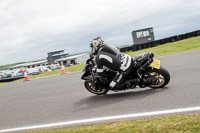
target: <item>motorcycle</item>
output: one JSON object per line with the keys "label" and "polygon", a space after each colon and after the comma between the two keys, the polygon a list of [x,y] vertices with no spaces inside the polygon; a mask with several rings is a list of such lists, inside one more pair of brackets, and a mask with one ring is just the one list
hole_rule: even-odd
{"label": "motorcycle", "polygon": [[[135,87],[139,86],[141,88],[147,87],[156,88],[162,88],[166,86],[169,83],[170,79],[170,75],[168,71],[160,64],[160,60],[154,59],[154,55],[151,51],[146,53],[140,54],[136,56],[133,60],[134,61],[134,65],[130,74],[126,80],[127,81],[134,80],[134,82],[130,87],[126,87],[120,90],[115,91],[119,91],[137,88]],[[81,78],[81,79],[85,80],[84,84],[86,89],[90,92],[94,94],[100,95],[104,95],[105,94],[110,90],[109,87],[110,82],[111,82],[116,74],[116,72],[109,70],[104,70],[103,74],[105,78],[103,80],[98,78],[97,75],[97,68],[95,60],[93,58],[89,58],[86,62],[85,67],[84,65],[83,72],[84,72]]]}

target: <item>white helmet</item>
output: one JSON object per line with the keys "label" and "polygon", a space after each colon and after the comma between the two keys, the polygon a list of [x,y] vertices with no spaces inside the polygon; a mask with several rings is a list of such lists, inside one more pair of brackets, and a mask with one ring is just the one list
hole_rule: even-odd
{"label": "white helmet", "polygon": [[90,43],[91,51],[93,55],[97,55],[98,51],[99,50],[102,45],[103,47],[104,41],[100,38],[102,37],[98,37],[93,39],[92,39]]}

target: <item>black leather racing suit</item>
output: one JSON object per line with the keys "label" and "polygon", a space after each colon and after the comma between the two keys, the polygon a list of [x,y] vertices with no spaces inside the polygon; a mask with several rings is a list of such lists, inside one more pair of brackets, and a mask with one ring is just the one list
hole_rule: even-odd
{"label": "black leather racing suit", "polygon": [[101,76],[103,72],[104,69],[103,68],[104,66],[112,70],[117,72],[117,73],[113,80],[110,84],[110,89],[113,90],[123,89],[125,86],[124,79],[128,76],[131,71],[131,69],[133,65],[133,60],[131,57],[131,56],[124,54],[120,52],[116,48],[111,46],[112,45],[103,45],[100,49],[97,55],[95,61],[96,59],[97,65],[97,72],[99,76]]}

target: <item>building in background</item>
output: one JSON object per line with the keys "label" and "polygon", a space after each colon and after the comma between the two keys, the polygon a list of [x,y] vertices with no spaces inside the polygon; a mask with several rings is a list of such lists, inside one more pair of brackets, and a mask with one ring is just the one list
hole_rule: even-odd
{"label": "building in background", "polygon": [[154,35],[153,27],[149,27],[151,28],[139,29],[141,30],[136,30],[132,32],[133,44],[138,44],[154,41],[155,40]]}
{"label": "building in background", "polygon": [[9,68],[11,70],[19,68],[34,68],[40,66],[46,66],[47,64],[47,60],[39,60],[41,61],[37,61],[29,62],[25,63],[13,66]]}
{"label": "building in background", "polygon": [[65,66],[69,66],[77,64],[84,62],[86,62],[87,59],[89,59],[89,53],[83,53],[85,54],[81,54],[67,57],[66,58],[58,59],[55,61],[61,64],[62,61]]}
{"label": "building in background", "polygon": [[48,64],[52,64],[56,63],[56,60],[59,59],[65,58],[69,56],[69,52],[68,54],[64,49],[59,50],[53,51],[48,53],[48,57],[47,58]]}
{"label": "building in background", "polygon": [[40,66],[44,66],[59,65],[60,65],[62,61],[65,66],[69,66],[82,63],[87,61],[86,60],[89,58],[89,53],[80,54],[72,56],[71,56],[63,50],[56,50],[58,51],[49,52],[48,55],[47,59],[50,59],[48,60],[44,60],[28,62],[16,65],[9,68],[11,70],[21,68],[35,68]]}

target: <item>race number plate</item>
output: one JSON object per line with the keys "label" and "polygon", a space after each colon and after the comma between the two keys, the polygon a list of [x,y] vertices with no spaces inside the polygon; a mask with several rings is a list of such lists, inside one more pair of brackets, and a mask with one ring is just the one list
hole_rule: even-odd
{"label": "race number plate", "polygon": [[152,67],[158,69],[160,69],[160,60],[158,60],[154,59],[154,61],[149,65]]}

